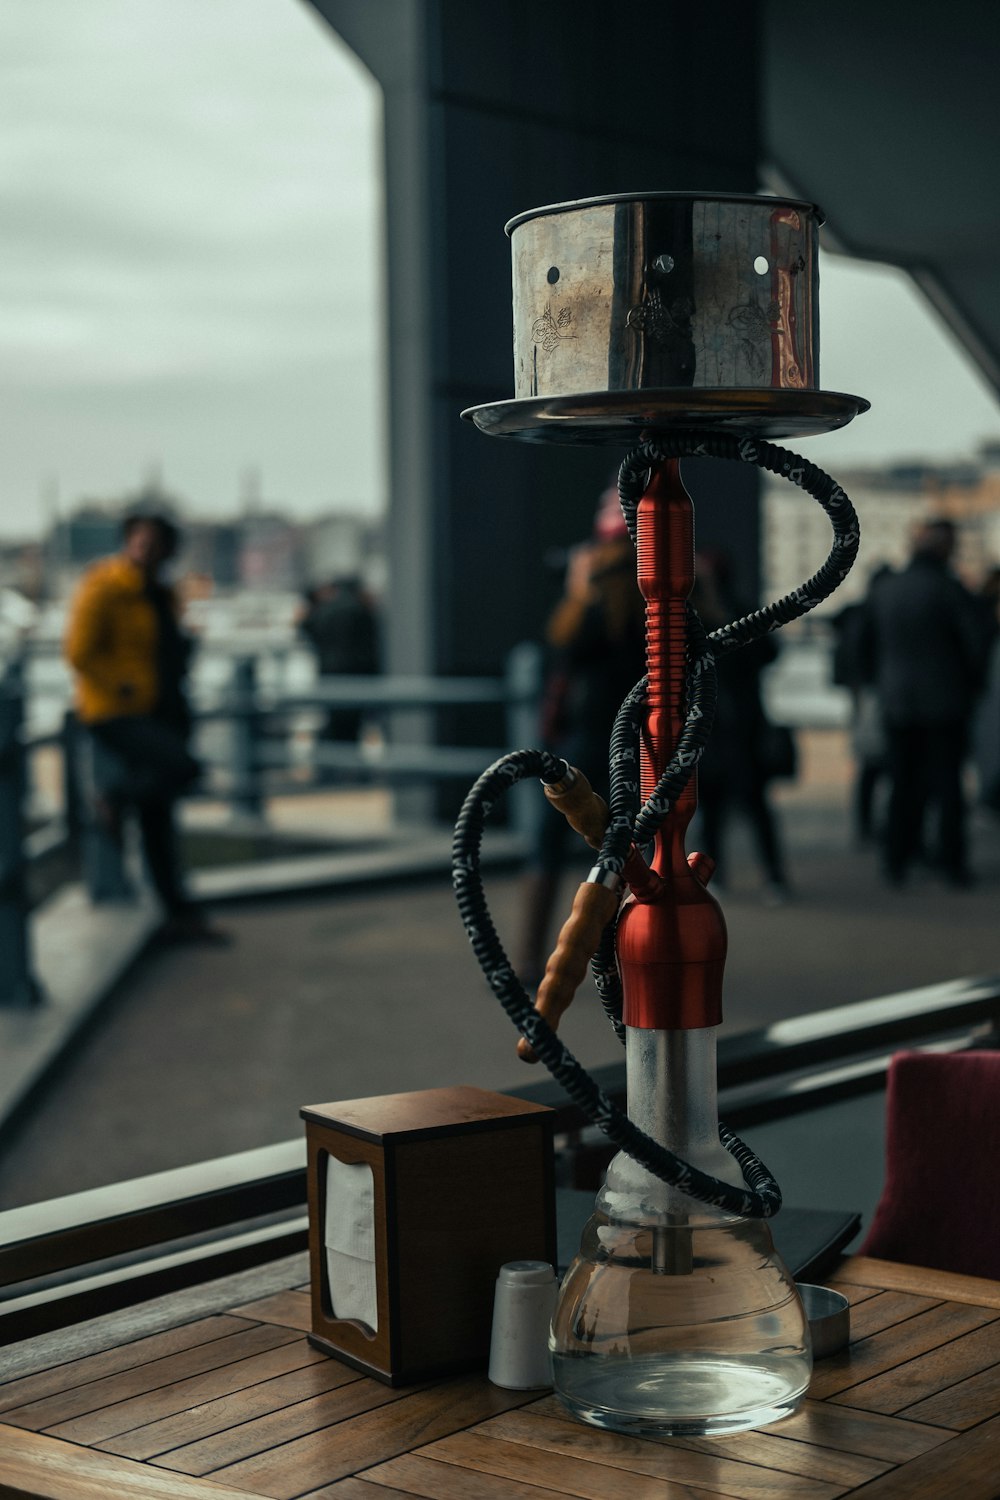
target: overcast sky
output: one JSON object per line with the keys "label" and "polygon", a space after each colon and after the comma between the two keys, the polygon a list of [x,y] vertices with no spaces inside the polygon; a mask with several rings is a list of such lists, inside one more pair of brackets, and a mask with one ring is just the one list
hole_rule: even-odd
{"label": "overcast sky", "polygon": [[[195,514],[232,514],[257,472],[262,499],[303,516],[342,508],[378,509],[385,499],[380,371],[379,96],[366,73],[303,0],[3,0],[0,26],[0,533],[38,532],[53,503],[66,510],[84,496],[119,497],[156,472]],[[868,396],[874,410],[838,435],[803,442],[805,454],[829,469],[901,457],[967,456],[982,439],[1000,440],[1000,409],[994,396],[901,273],[824,257],[821,281],[822,387]]]}
{"label": "overcast sky", "polygon": [[383,466],[373,454],[379,430],[378,343],[379,96],[365,71],[307,4],[291,0],[4,0],[0,17],[0,526],[38,523],[39,495],[57,479],[63,508],[84,494],[117,496],[155,470],[200,513],[233,512],[248,468],[259,467],[263,496],[309,514],[333,505],[374,508],[383,502]]}

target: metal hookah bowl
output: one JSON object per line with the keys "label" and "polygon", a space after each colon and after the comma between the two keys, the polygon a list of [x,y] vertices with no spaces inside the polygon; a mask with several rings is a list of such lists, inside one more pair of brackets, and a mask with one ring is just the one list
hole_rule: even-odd
{"label": "metal hookah bowl", "polygon": [[818,232],[824,218],[814,203],[770,196],[660,192],[599,197],[534,209],[516,216],[505,226],[512,243],[515,399],[463,412],[486,433],[538,440],[635,443],[639,431],[677,427],[725,427],[770,436],[805,435],[841,427],[869,404],[860,398],[819,390]]}

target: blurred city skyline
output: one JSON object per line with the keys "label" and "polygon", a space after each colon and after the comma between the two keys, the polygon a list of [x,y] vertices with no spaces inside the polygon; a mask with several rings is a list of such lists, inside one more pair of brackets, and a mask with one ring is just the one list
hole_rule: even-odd
{"label": "blurred city skyline", "polygon": [[[386,499],[382,311],[380,98],[367,72],[303,0],[150,0],[138,7],[130,0],[31,0],[0,15],[4,286],[2,315],[7,356],[0,371],[0,536],[36,535],[84,501],[117,501],[156,481],[194,517],[229,518],[255,505],[304,519],[338,511],[377,515]],[[821,258],[821,386],[866,396],[873,410],[840,433],[802,441],[806,456],[834,471],[906,460],[959,461],[1000,436],[998,397],[903,272],[827,254]],[[595,193],[637,185],[594,184]]]}

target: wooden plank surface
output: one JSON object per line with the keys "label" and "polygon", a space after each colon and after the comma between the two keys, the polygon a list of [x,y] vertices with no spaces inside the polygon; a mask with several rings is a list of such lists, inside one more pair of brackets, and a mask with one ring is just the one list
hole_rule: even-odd
{"label": "wooden plank surface", "polygon": [[304,1251],[292,1256],[180,1290],[162,1294],[143,1303],[14,1343],[0,1353],[0,1379],[13,1379],[111,1349],[218,1314],[227,1313],[232,1306],[300,1282],[309,1265]]}
{"label": "wooden plank surface", "polygon": [[[530,1500],[548,1500],[552,1495],[581,1497],[585,1500],[718,1500],[718,1492],[628,1471],[608,1464],[570,1456],[535,1451],[521,1444],[483,1436],[479,1429],[472,1429],[409,1455],[365,1471],[364,1480],[377,1481],[432,1500],[507,1500],[508,1495]],[[310,1496],[310,1500],[340,1496],[335,1484]]]}
{"label": "wooden plank surface", "polygon": [[15,1500],[30,1496],[56,1500],[143,1500],[255,1500],[251,1493],[165,1472],[22,1429],[0,1424],[0,1494]]}
{"label": "wooden plank surface", "polygon": [[407,1452],[418,1445],[459,1431],[510,1407],[532,1399],[532,1393],[509,1392],[492,1385],[481,1375],[411,1393],[387,1391],[391,1397],[403,1397],[338,1425],[319,1430],[239,1463],[213,1471],[213,1477],[221,1482],[260,1491],[281,1500],[287,1500]]}
{"label": "wooden plank surface", "polygon": [[994,1321],[944,1345],[851,1388],[832,1398],[833,1403],[844,1403],[867,1410],[893,1414],[948,1389],[964,1379],[1000,1364],[1000,1321]]}
{"label": "wooden plank surface", "polygon": [[863,1411],[856,1411],[808,1399],[798,1412],[769,1430],[785,1438],[884,1460],[896,1464],[905,1462],[947,1441],[952,1432],[914,1420],[912,1412],[906,1420]]}
{"label": "wooden plank surface", "polygon": [[207,1500],[236,1495],[309,1500],[550,1500],[559,1495],[586,1500],[835,1500],[857,1494],[860,1500],[998,1500],[1000,1482],[1000,1288],[981,1280],[869,1260],[842,1267],[835,1279],[852,1300],[852,1349],[817,1365],[809,1397],[799,1412],[771,1428],[717,1439],[637,1439],[573,1422],[554,1396],[502,1391],[480,1375],[395,1390],[311,1349],[300,1332],[309,1322],[309,1297],[297,1287],[239,1303],[238,1307],[0,1383],[0,1493],[77,1500],[135,1495],[139,1500]]}
{"label": "wooden plank surface", "polygon": [[155,1459],[160,1465],[193,1474],[204,1475],[224,1467],[237,1464],[312,1433],[334,1427],[367,1412],[411,1397],[413,1388],[393,1388],[371,1378],[360,1376],[348,1383],[253,1419],[246,1420],[206,1438],[177,1447]]}
{"label": "wooden plank surface", "polygon": [[905,1409],[900,1415],[910,1419],[935,1423],[958,1430],[963,1430],[976,1425],[1000,1411],[1000,1363]]}
{"label": "wooden plank surface", "polygon": [[[666,1440],[669,1446],[757,1465],[765,1468],[829,1481],[847,1489],[858,1486],[894,1467],[895,1460],[871,1455],[859,1455],[842,1446],[809,1442],[786,1432],[787,1422],[783,1421],[767,1429],[731,1435],[714,1439],[682,1438]],[[565,1420],[568,1414],[554,1395],[531,1404],[530,1414]]]}
{"label": "wooden plank surface", "polygon": [[[496,1438],[523,1445],[539,1464],[546,1453],[553,1476],[557,1477],[565,1459],[585,1460],[636,1475],[693,1487],[710,1495],[721,1494],[739,1496],[741,1500],[835,1500],[844,1493],[844,1485],[766,1469],[755,1465],[675,1446],[668,1440],[653,1441],[598,1430],[571,1420],[544,1416],[530,1409],[510,1412],[485,1423],[472,1434],[484,1444]],[[482,1449],[485,1460],[489,1450]]]}
{"label": "wooden plank surface", "polygon": [[95,1445],[107,1451],[138,1459],[148,1459],[191,1444],[276,1411],[282,1411],[336,1387],[349,1384],[361,1378],[358,1373],[319,1354],[316,1361],[286,1375],[267,1380],[231,1394],[185,1406],[173,1415],[132,1427]]}
{"label": "wooden plank surface", "polygon": [[817,1364],[808,1392],[815,1399],[826,1399],[931,1351],[994,1319],[995,1313],[988,1308],[952,1303],[942,1303],[853,1344],[848,1349]]}
{"label": "wooden plank surface", "polygon": [[263,1322],[270,1322],[297,1329],[303,1332],[310,1332],[312,1327],[310,1294],[296,1290],[288,1290],[243,1305],[232,1310],[235,1315]]}
{"label": "wooden plank surface", "polygon": [[309,1369],[322,1361],[323,1366],[331,1364],[301,1339],[296,1338],[208,1371],[143,1392],[48,1428],[52,1435],[97,1447],[103,1440],[142,1429],[179,1413],[190,1413],[191,1409],[223,1397],[236,1395],[238,1400],[249,1388],[282,1385],[278,1378],[293,1372],[311,1382],[310,1395],[347,1377],[337,1370],[333,1381],[320,1382]]}
{"label": "wooden plank surface", "polygon": [[295,1331],[262,1324],[250,1325],[243,1330],[81,1385],[75,1385],[3,1413],[4,1422],[39,1430],[65,1424],[72,1419],[203,1372],[229,1365],[247,1356],[298,1338]]}
{"label": "wooden plank surface", "polygon": [[[311,1492],[304,1500],[366,1500],[401,1500],[401,1496],[419,1497],[423,1500],[551,1500],[570,1492],[553,1490],[538,1483],[516,1480],[506,1474],[502,1476],[413,1455],[406,1455],[365,1471],[363,1476],[345,1479]],[[654,1500],[669,1500],[669,1491],[658,1484]],[[629,1491],[630,1500],[644,1500],[642,1492],[633,1486]],[[601,1494],[608,1500],[615,1500],[613,1492],[606,1489]]]}
{"label": "wooden plank surface", "polygon": [[850,1315],[850,1332],[852,1342],[856,1344],[860,1341],[939,1305],[942,1300],[889,1291],[869,1295],[864,1301],[852,1305]]}
{"label": "wooden plank surface", "polygon": [[334,1496],[342,1500],[408,1500],[417,1500],[417,1491],[402,1491],[398,1488],[389,1489],[361,1478],[348,1478],[309,1493],[301,1500],[323,1500],[323,1497]]}
{"label": "wooden plank surface", "polygon": [[868,1486],[863,1493],[863,1500],[954,1500],[996,1500],[1000,1492],[1000,1417],[995,1417],[966,1433],[961,1434],[930,1454],[899,1467]]}
{"label": "wooden plank surface", "polygon": [[0,1415],[12,1407],[21,1406],[76,1385],[80,1385],[251,1327],[247,1320],[226,1315],[219,1315],[191,1322],[74,1360],[55,1361],[44,1370],[0,1384]]}
{"label": "wooden plank surface", "polygon": [[886,1261],[868,1257],[851,1257],[840,1263],[828,1284],[843,1290],[848,1285],[861,1285],[877,1289],[901,1291],[953,1302],[967,1302],[982,1306],[1000,1309],[1000,1281]]}
{"label": "wooden plank surface", "polygon": [[787,1474],[826,1481],[844,1491],[857,1487],[895,1467],[891,1462],[790,1440],[773,1432],[761,1430],[717,1439],[671,1439],[668,1446],[718,1458],[754,1464],[779,1474]]}

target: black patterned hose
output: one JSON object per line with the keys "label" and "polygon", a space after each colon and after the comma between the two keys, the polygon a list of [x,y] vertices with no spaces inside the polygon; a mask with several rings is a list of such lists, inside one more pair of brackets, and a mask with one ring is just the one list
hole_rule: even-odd
{"label": "black patterned hose", "polygon": [[[733,650],[807,613],[832,593],[853,565],[859,545],[859,523],[848,497],[830,476],[787,450],[759,440],[711,433],[686,432],[663,436],[632,451],[620,466],[619,491],[626,523],[635,542],[636,511],[652,466],[672,458],[702,456],[751,463],[787,478],[818,500],[831,522],[835,540],[827,560],[810,580],[787,596],[707,635],[694,610],[688,609],[688,665],[684,724],[670,759],[650,797],[640,809],[638,745],[646,693],[645,678],[629,693],[614,722],[610,746],[610,821],[591,879],[606,884],[620,877],[631,848],[651,840],[683,790],[707,743],[715,710],[715,655]],[[741,1166],[746,1188],[737,1188],[688,1164],[645,1134],[607,1097],[537,1011],[514,971],[495,931],[483,892],[479,857],[486,816],[498,798],[515,783],[530,776],[555,784],[565,775],[565,762],[547,751],[524,750],[502,757],[479,778],[467,797],[456,824],[453,845],[453,881],[460,912],[475,953],[493,991],[520,1032],[586,1117],[605,1131],[611,1142],[668,1184],[699,1200],[743,1217],[771,1217],[781,1206],[780,1188],[763,1163],[725,1126],[720,1124],[720,1139]],[[608,924],[592,964],[602,1003],[622,1041],[620,979],[613,953],[613,923]]]}
{"label": "black patterned hose", "polygon": [[747,1185],[742,1190],[693,1167],[640,1131],[600,1088],[537,1011],[511,965],[495,931],[485,899],[480,870],[480,849],[486,816],[500,796],[529,775],[554,782],[565,774],[565,763],[544,750],[524,750],[502,757],[479,778],[466,798],[456,824],[453,845],[453,883],[461,915],[475,953],[491,988],[512,1021],[572,1100],[590,1121],[600,1127],[616,1147],[627,1152],[656,1176],[689,1195],[740,1217],[771,1217],[781,1206],[780,1189],[763,1164],[740,1142],[744,1156],[737,1155]]}
{"label": "black patterned hose", "polygon": [[[651,841],[689,780],[710,736],[716,698],[714,658],[752,642],[811,611],[833,593],[853,566],[861,539],[857,515],[846,493],[828,474],[788,450],[761,440],[717,434],[679,433],[641,445],[627,455],[619,471],[619,495],[630,537],[636,542],[636,512],[653,465],[682,456],[704,456],[755,464],[796,483],[820,503],[832,525],[833,543],[825,563],[805,584],[774,602],[707,635],[693,608],[688,608],[688,661],[686,720],[673,754],[649,799],[634,816],[629,840],[641,847]],[[616,779],[621,783],[617,799],[623,811],[638,794],[638,743],[645,678],[627,696],[614,727],[609,765],[612,810],[616,805]],[[630,848],[622,817],[612,822],[594,868],[606,880],[620,873]],[[606,945],[602,943],[599,987],[602,1003],[613,1023],[621,1014],[620,977],[606,964]]]}

